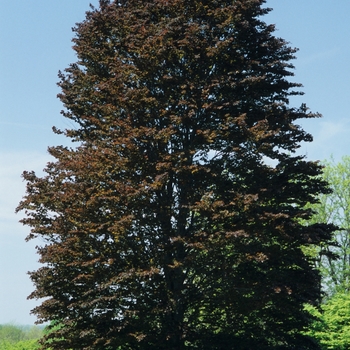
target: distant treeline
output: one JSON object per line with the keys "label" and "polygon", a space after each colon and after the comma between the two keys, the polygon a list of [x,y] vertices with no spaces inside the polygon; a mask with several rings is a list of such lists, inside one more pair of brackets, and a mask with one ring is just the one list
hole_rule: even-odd
{"label": "distant treeline", "polygon": [[37,340],[41,337],[43,332],[43,328],[36,326],[20,326],[9,324],[0,325],[0,350],[24,350],[22,349],[31,350],[37,350],[38,346]]}

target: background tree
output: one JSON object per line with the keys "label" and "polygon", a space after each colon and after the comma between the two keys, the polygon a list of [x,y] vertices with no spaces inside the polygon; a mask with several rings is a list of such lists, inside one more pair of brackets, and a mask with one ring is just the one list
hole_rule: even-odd
{"label": "background tree", "polygon": [[4,324],[0,326],[0,350],[33,350],[39,348],[38,340],[42,335],[42,329],[36,326],[30,327],[22,327],[10,324]]}
{"label": "background tree", "polygon": [[114,1],[102,0],[99,8],[88,12],[85,21],[77,25],[74,47],[79,60],[60,74],[61,100],[65,106],[64,116],[75,122],[76,127],[61,132],[78,143],[77,148],[51,147],[48,152],[56,159],[47,165],[44,177],[40,178],[31,172],[24,173],[28,193],[17,209],[27,211],[27,217],[21,221],[33,228],[27,239],[41,237],[45,243],[38,247],[42,268],[30,274],[36,288],[30,298],[46,298],[34,311],[42,322],[54,320],[57,325],[43,338],[43,349],[213,349],[275,349],[317,348],[316,344],[299,332],[309,323],[309,315],[303,308],[303,303],[319,301],[319,275],[301,249],[306,245],[327,244],[333,227],[325,224],[302,225],[299,220],[309,218],[312,212],[304,207],[307,202],[315,203],[318,193],[326,193],[325,182],[316,177],[321,171],[319,165],[294,154],[301,142],[313,139],[295,123],[298,119],[319,116],[308,112],[305,106],[294,108],[288,106],[288,98],[299,85],[289,81],[295,51],[282,40],[273,36],[274,27],[263,22],[260,17],[268,12],[262,0],[227,1],[165,0],[142,1],[136,0]]}
{"label": "background tree", "polygon": [[307,334],[314,338],[319,342],[322,349],[326,350],[330,349],[337,350],[345,350],[349,348],[350,340],[350,297],[349,293],[343,293],[341,292],[334,295],[324,303],[322,304],[320,310],[310,305],[307,306],[307,310],[317,319],[312,324]]}
{"label": "background tree", "polygon": [[[350,156],[344,156],[341,161],[337,163],[331,157],[330,161],[324,161],[324,170],[321,178],[327,181],[332,192],[327,194],[320,195],[320,202],[309,206],[314,210],[314,215],[310,222],[332,222],[337,224],[339,229],[333,233],[333,242],[320,247],[309,247],[309,251],[312,256],[316,257],[317,268],[321,271],[323,288],[325,293],[323,302],[319,309],[309,305],[306,307],[316,319],[312,324],[307,334],[318,340],[323,349],[331,349],[340,350],[347,349],[350,341],[348,334],[349,334],[349,293],[350,253],[350,216],[349,212],[350,208]],[[339,259],[334,259],[335,255]]]}
{"label": "background tree", "polygon": [[[313,255],[318,256],[317,261],[317,265],[321,272],[323,277],[323,283],[325,292],[330,296],[337,292],[349,292],[350,284],[350,156],[344,156],[340,162],[336,163],[333,159],[323,162],[324,168],[322,178],[329,183],[329,187],[332,192],[327,194],[320,195],[320,202],[309,206],[316,212],[310,222],[316,222],[333,223],[338,225],[339,229],[333,233],[333,244],[322,247],[315,247],[313,250]],[[334,255],[339,256],[338,260],[333,258]]]}
{"label": "background tree", "polygon": [[28,340],[15,342],[11,342],[7,340],[0,340],[0,350],[35,350],[39,349],[39,345],[37,341],[35,340]]}
{"label": "background tree", "polygon": [[0,325],[0,338],[1,340],[5,340],[11,342],[17,342],[24,339],[24,335],[25,335],[24,331],[20,328],[14,325],[8,324],[3,324],[5,325]]}

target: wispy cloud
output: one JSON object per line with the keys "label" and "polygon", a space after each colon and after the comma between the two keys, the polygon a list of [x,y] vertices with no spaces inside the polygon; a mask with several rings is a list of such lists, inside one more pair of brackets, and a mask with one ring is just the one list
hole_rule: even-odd
{"label": "wispy cloud", "polygon": [[350,120],[343,118],[334,122],[326,121],[320,121],[318,124],[318,128],[315,128],[312,132],[314,138],[314,142],[304,144],[301,150],[301,154],[306,154],[308,158],[321,160],[328,159],[332,154],[336,160],[341,158],[342,154],[350,152],[350,140],[348,136],[350,133]]}
{"label": "wispy cloud", "polygon": [[350,129],[350,120],[343,119],[335,122],[323,121],[320,123],[321,127],[319,131],[316,136],[319,143],[320,142],[325,142],[336,137],[342,137],[349,133]]}
{"label": "wispy cloud", "polygon": [[319,51],[310,55],[306,55],[304,56],[301,52],[298,56],[297,65],[299,67],[305,65],[309,65],[314,64],[318,62],[330,59],[340,54],[342,48],[336,47],[323,51]]}

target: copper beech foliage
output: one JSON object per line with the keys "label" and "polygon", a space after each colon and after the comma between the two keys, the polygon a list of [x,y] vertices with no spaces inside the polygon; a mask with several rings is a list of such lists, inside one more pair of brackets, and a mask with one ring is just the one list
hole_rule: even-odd
{"label": "copper beech foliage", "polygon": [[295,153],[301,142],[313,140],[297,123],[298,119],[319,117],[304,106],[295,108],[288,105],[290,95],[298,94],[299,85],[291,81],[295,50],[274,35],[274,26],[265,24],[260,17],[268,13],[263,0],[125,0],[115,1],[101,0],[99,8],[88,11],[84,21],[76,25],[74,43],[77,61],[60,74],[61,100],[65,108],[63,115],[75,123],[73,128],[62,131],[54,129],[76,142],[76,147],[52,147],[48,150],[55,160],[47,164],[43,178],[26,171],[27,193],[17,209],[27,212],[22,224],[32,227],[28,239],[39,238],[38,251],[42,267],[29,274],[36,288],[29,298],[43,298],[42,304],[33,310],[40,322],[54,321],[51,332],[41,341],[43,349],[262,349],[317,349],[316,345],[298,332],[310,323],[308,316],[303,310],[304,302],[316,303],[320,297],[320,277],[300,248],[306,245],[326,243],[334,227],[320,224],[301,226],[300,219],[310,218],[310,210],[303,208],[307,202],[315,202],[318,194],[327,192],[326,184],[316,176],[322,172],[320,166]]}

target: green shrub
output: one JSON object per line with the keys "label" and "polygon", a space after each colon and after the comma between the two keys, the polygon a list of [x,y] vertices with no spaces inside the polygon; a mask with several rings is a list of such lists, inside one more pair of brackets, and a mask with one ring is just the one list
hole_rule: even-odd
{"label": "green shrub", "polygon": [[34,350],[38,348],[38,344],[37,340],[42,336],[42,329],[36,326],[28,327],[22,327],[9,324],[0,325],[0,350]]}
{"label": "green shrub", "polygon": [[1,340],[0,343],[0,350],[37,350],[39,346],[37,340],[33,339],[29,340],[15,342],[11,342],[7,340]]}
{"label": "green shrub", "polygon": [[315,317],[315,320],[307,333],[310,336],[317,340],[320,344],[322,349],[326,350],[330,349],[335,350],[348,350],[350,347],[350,293],[338,293],[321,305],[321,309],[319,310],[309,305],[306,306],[307,310]]}

